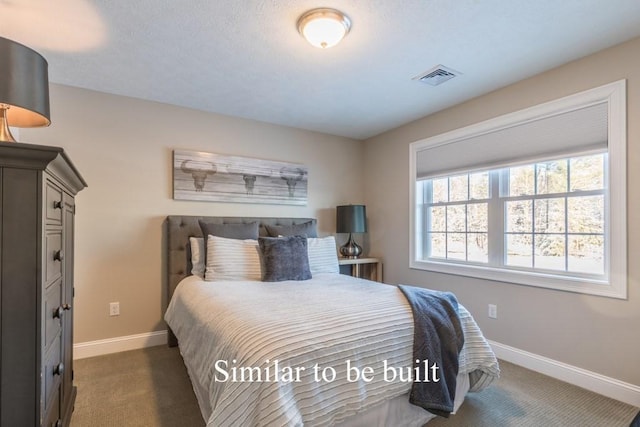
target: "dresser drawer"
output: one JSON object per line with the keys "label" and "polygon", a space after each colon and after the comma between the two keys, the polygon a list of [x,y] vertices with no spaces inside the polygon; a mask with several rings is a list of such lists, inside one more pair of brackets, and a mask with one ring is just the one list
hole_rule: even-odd
{"label": "dresser drawer", "polygon": [[55,284],[46,289],[44,304],[44,339],[45,349],[49,348],[49,347],[56,337],[60,332],[62,323],[62,319],[65,313],[61,305],[62,303],[62,283],[59,279]]}
{"label": "dresser drawer", "polygon": [[43,385],[45,407],[49,407],[50,400],[53,397],[54,393],[59,387],[61,383],[61,379],[64,369],[66,369],[61,360],[61,338],[59,333],[45,354],[45,360],[43,370]]}
{"label": "dresser drawer", "polygon": [[48,286],[61,277],[62,273],[62,260],[64,256],[62,249],[62,230],[58,229],[54,229],[45,231],[45,273],[46,285]]}
{"label": "dresser drawer", "polygon": [[45,410],[45,417],[41,427],[58,427],[61,425],[60,400],[60,387],[57,387],[52,396]]}
{"label": "dresser drawer", "polygon": [[45,189],[45,201],[46,205],[45,214],[45,219],[47,224],[53,224],[58,225],[62,224],[63,198],[62,190],[50,180],[46,180]]}

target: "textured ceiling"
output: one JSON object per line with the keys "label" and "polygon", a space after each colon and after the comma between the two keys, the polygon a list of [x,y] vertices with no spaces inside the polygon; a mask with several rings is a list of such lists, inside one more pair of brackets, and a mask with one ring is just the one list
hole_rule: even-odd
{"label": "textured ceiling", "polygon": [[[360,139],[364,139],[458,103],[640,35],[640,0],[419,0],[387,1],[235,0],[139,0],[124,2],[101,0],[0,0],[0,35],[28,45],[43,54],[49,62],[50,82],[58,83]],[[297,33],[296,20],[303,12],[315,7],[336,7],[352,18],[352,30],[338,47],[322,50],[312,47]],[[435,88],[411,79],[439,63],[463,74]]]}

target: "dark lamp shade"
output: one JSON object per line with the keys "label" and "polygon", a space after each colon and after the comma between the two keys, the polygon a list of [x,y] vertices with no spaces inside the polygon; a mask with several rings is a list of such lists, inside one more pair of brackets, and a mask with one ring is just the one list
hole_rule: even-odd
{"label": "dark lamp shade", "polygon": [[47,61],[37,52],[23,45],[8,39],[0,37],[0,104],[6,104],[10,107],[7,111],[7,121],[10,126],[19,127],[29,127],[48,126],[50,122],[48,67]]}
{"label": "dark lamp shade", "polygon": [[346,205],[342,206],[337,206],[336,229],[336,233],[363,233],[367,232],[366,209],[365,205]]}

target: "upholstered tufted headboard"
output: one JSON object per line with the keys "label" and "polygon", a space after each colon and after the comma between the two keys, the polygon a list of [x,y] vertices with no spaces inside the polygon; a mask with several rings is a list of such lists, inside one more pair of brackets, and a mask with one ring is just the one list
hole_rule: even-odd
{"label": "upholstered tufted headboard", "polygon": [[[300,224],[314,220],[310,218],[288,218],[230,217],[191,216],[168,216],[165,222],[167,241],[167,257],[166,261],[167,271],[167,302],[171,300],[175,289],[180,281],[191,274],[191,266],[189,242],[189,237],[203,237],[198,220],[204,220],[210,223],[226,224],[259,222],[259,233],[261,237],[267,235],[265,225],[285,225]],[[178,344],[173,334],[169,330],[169,346]]]}

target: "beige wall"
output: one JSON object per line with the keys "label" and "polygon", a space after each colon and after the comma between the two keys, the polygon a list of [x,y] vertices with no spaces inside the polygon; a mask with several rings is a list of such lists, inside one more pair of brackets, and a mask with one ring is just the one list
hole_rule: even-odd
{"label": "beige wall", "polygon": [[[386,282],[413,284],[455,292],[460,300],[473,314],[489,339],[640,386],[640,262],[640,200],[637,187],[640,181],[640,38],[630,41],[419,120],[366,141],[365,152],[365,200],[370,223],[370,241],[373,253],[383,256]],[[611,82],[627,78],[628,111],[628,225],[629,297],[626,301],[448,275],[409,269],[409,143],[418,140]],[[489,303],[498,304],[498,319],[489,319],[486,309]],[[447,90],[445,85],[437,90]]]}
{"label": "beige wall", "polygon": [[[21,129],[20,141],[64,147],[89,185],[77,197],[75,279],[75,343],[162,330],[166,328],[162,320],[164,291],[161,287],[161,228],[164,217],[171,214],[242,216],[269,216],[318,217],[320,233],[335,232],[335,205],[363,202],[363,142],[253,121],[240,119],[52,84],[51,93],[52,124],[49,128]],[[293,206],[172,201],[172,150],[177,148],[301,163],[309,167],[308,206]],[[121,316],[108,317],[108,302],[120,301]]]}

